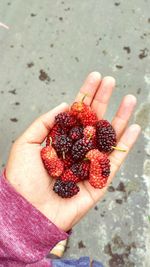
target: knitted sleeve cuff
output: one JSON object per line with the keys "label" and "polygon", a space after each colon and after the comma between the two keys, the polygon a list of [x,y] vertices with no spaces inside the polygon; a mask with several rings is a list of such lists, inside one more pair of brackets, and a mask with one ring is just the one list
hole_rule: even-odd
{"label": "knitted sleeve cuff", "polygon": [[0,252],[0,258],[8,258],[13,260],[22,262],[27,263],[32,263],[40,260],[60,241],[68,238],[70,232],[67,233],[61,230],[38,210],[15,190],[5,177],[4,172],[0,177],[0,212],[1,216],[0,225],[0,241],[1,245]]}

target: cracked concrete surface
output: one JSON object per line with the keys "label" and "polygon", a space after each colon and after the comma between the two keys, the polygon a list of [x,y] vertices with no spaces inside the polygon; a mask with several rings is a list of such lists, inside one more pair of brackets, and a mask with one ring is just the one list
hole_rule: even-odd
{"label": "cracked concrete surface", "polygon": [[24,1],[14,0],[0,0],[0,21],[10,26],[10,30],[0,28],[0,54],[1,58],[0,71],[0,103],[1,107],[0,120],[0,154],[1,166],[4,166],[11,144],[20,133],[38,116],[63,101],[71,102],[87,74],[93,70],[99,70],[103,75],[113,75],[117,81],[117,86],[112,98],[109,110],[106,117],[111,120],[121,99],[125,94],[132,93],[138,98],[138,105],[133,121],[142,125],[143,133],[123,166],[110,187],[105,197],[84,219],[80,224],[75,227],[66,252],[65,257],[79,257],[84,254],[103,262],[105,267],[150,267],[150,223],[149,219],[150,211],[149,201],[150,197],[150,79],[150,40],[150,0],[117,1],[108,0],[63,0]]}

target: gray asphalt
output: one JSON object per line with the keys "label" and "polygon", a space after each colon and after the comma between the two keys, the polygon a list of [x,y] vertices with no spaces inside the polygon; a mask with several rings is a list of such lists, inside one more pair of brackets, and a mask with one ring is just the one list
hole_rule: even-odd
{"label": "gray asphalt", "polygon": [[0,0],[0,21],[8,25],[11,29],[0,28],[0,152],[1,168],[5,165],[11,144],[15,139],[35,118],[63,101],[71,102],[88,73],[94,70],[101,72],[103,76],[111,75],[116,78],[117,84],[106,118],[110,120],[114,114],[121,99],[126,94],[134,94],[138,101],[137,109],[132,121],[141,124],[143,132],[139,140],[114,180],[105,197],[74,229],[73,234],[69,242],[65,257],[79,257],[83,255],[87,255],[103,262],[104,266],[117,267],[150,267],[150,216],[150,178],[150,53],[150,0],[134,0],[130,1],[116,0],[63,0],[42,0],[23,1],[15,0]]}

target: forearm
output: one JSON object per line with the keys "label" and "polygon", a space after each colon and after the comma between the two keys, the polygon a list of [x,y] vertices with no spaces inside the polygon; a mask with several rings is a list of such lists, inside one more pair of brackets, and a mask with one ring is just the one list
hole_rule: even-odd
{"label": "forearm", "polygon": [[[49,252],[59,241],[67,238],[68,234],[59,229],[49,220],[26,200],[19,194],[18,194],[5,178],[4,175],[1,175],[0,180],[0,212],[1,216],[0,225],[0,241],[1,245],[0,250],[0,262],[9,262],[11,260],[16,262],[16,267],[19,262],[22,266],[33,263],[37,262],[43,259]],[[43,266],[50,266],[48,259],[47,261],[40,264],[49,264]]]}

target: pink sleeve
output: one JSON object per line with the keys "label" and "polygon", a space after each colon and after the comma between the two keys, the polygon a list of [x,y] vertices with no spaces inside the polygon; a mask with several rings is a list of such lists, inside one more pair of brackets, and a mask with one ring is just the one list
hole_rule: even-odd
{"label": "pink sleeve", "polygon": [[[68,238],[69,235],[61,230],[55,225],[39,211],[33,206],[24,198],[18,193],[15,190],[4,177],[4,173],[0,177],[0,217],[1,215],[0,224],[0,263],[7,263],[1,266],[13,266],[11,262],[15,262],[15,267],[20,266],[28,266],[27,264],[31,264],[30,266],[49,266],[51,265],[46,265],[48,261],[43,259],[56,244],[60,241]],[[37,261],[41,261],[41,265],[32,265],[32,263],[39,262]]]}

